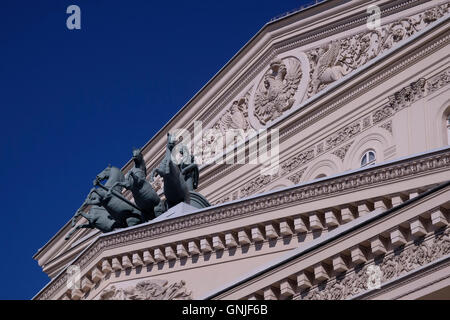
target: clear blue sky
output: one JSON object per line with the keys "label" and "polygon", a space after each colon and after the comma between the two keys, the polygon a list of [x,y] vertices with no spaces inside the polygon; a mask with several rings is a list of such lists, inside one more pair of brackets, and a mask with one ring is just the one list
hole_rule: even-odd
{"label": "clear blue sky", "polygon": [[[75,0],[0,0],[0,103],[1,111],[0,162],[1,225],[0,239],[2,248],[0,299],[31,299],[49,280],[32,257],[72,216],[91,188],[93,178],[109,163],[121,167],[131,158],[131,147],[144,145],[272,16],[297,8],[308,1],[227,0],[223,1]],[[76,3],[81,9],[81,30],[67,30],[66,25],[66,7]]]}

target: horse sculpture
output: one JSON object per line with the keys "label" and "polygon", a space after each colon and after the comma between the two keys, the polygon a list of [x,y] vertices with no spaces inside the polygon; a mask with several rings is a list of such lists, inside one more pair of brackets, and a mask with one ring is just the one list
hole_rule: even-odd
{"label": "horse sculpture", "polygon": [[134,166],[125,177],[124,181],[118,181],[113,184],[108,195],[118,186],[123,187],[132,192],[136,205],[141,209],[145,216],[145,221],[155,218],[154,207],[160,203],[160,199],[158,195],[154,190],[151,184],[146,179],[146,168],[144,159],[140,149],[133,149],[133,156]]}
{"label": "horse sculpture", "polygon": [[[146,179],[146,168],[144,159],[140,149],[133,149],[133,156],[134,166],[125,177],[119,168],[110,165],[97,175],[93,183],[97,187],[92,188],[85,201],[72,219],[73,230],[67,235],[66,240],[76,231],[82,228],[96,228],[103,232],[109,232],[115,229],[133,226],[152,219],[180,203],[184,202],[196,208],[204,208],[211,205],[203,195],[194,191],[197,187],[199,178],[198,166],[191,155],[187,146],[182,145],[178,155],[173,155],[176,142],[173,135],[168,133],[165,157],[157,168],[153,169],[150,175],[150,179],[152,183],[156,174],[163,178],[165,200],[161,201],[151,184]],[[135,204],[123,197],[122,192],[123,187],[131,191],[135,200]],[[88,222],[75,226],[78,216],[86,218]],[[172,160],[182,154],[182,162],[178,165]],[[90,205],[88,213],[83,211]],[[104,186],[99,182],[107,180]]]}
{"label": "horse sculpture", "polygon": [[[72,219],[72,227],[74,227],[65,238],[66,241],[71,237],[73,233],[82,228],[98,229],[104,233],[112,231],[117,228],[121,228],[125,226],[124,222],[119,217],[115,217],[111,216],[105,208],[99,206],[100,202],[101,204],[100,197],[94,192],[90,192],[86,200],[81,207],[76,213]],[[80,215],[87,219],[89,223],[77,225],[75,228],[76,218]],[[83,212],[81,208],[86,207],[89,203],[91,206],[88,213]]]}
{"label": "horse sculpture", "polygon": [[180,150],[183,161],[179,165],[180,173],[185,181],[186,184],[189,191],[193,191],[197,189],[199,177],[199,173],[198,166],[195,162],[195,159],[194,155],[190,155],[189,150],[184,144]]}
{"label": "horse sculpture", "polygon": [[160,175],[163,179],[164,183],[164,192],[166,199],[166,208],[170,208],[182,202],[189,204],[190,202],[190,193],[183,176],[181,175],[179,167],[172,161],[172,152],[176,143],[174,136],[168,133],[165,157],[157,168],[153,169],[150,176],[150,180],[152,183],[155,175],[156,174]]}
{"label": "horse sculpture", "polygon": [[125,182],[125,178],[122,172],[119,168],[113,166],[109,166],[99,173],[94,181],[94,185],[101,186],[100,181],[107,180],[103,187],[94,189],[90,192],[94,192],[99,195],[100,203],[112,216],[124,217],[127,226],[132,226],[140,223],[146,221],[145,216],[141,211],[131,205],[125,200],[121,199],[121,193],[123,188],[119,185],[116,185],[116,182]]}
{"label": "horse sculpture", "polygon": [[[72,220],[72,226],[74,226],[76,217],[81,215],[87,219],[89,223],[75,227],[66,238],[67,239],[77,230],[81,228],[97,228],[103,232],[108,232],[118,228],[133,226],[146,221],[146,216],[139,210],[133,206],[125,199],[121,196],[122,188],[117,182],[125,183],[125,177],[119,168],[110,165],[95,177],[93,184],[101,188],[92,188],[85,201]],[[80,209],[90,205],[92,206],[87,214],[82,212]],[[107,180],[104,185],[99,184],[102,180]]]}
{"label": "horse sculpture", "polygon": [[195,162],[195,155],[190,155],[189,148],[185,145],[183,145],[180,150],[183,160],[179,165],[180,173],[186,184],[188,188],[190,195],[190,205],[199,209],[211,206],[207,199],[201,194],[194,191],[198,187],[199,175],[199,171],[198,166]]}

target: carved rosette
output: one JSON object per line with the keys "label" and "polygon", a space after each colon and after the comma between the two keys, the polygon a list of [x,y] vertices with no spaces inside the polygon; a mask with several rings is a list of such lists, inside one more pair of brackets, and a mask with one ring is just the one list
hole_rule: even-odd
{"label": "carved rosette", "polygon": [[256,85],[251,96],[249,107],[249,118],[251,125],[255,128],[262,128],[280,117],[286,112],[292,109],[295,103],[301,102],[305,94],[309,77],[309,66],[306,55],[301,52],[295,51],[288,55],[281,55],[271,61],[269,65],[256,81]]}
{"label": "carved rosette", "polygon": [[105,289],[100,293],[99,300],[192,300],[192,292],[188,291],[185,286],[185,281],[182,280],[168,285],[168,281],[164,280],[146,280],[139,282],[134,286],[123,288],[116,288],[114,285]]}

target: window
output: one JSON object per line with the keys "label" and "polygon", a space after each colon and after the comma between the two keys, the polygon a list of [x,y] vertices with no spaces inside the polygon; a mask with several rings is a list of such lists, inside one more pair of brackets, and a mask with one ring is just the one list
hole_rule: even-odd
{"label": "window", "polygon": [[447,134],[447,144],[449,144],[450,146],[450,115],[448,115],[447,118],[446,122]]}
{"label": "window", "polygon": [[376,159],[376,155],[375,151],[371,150],[369,150],[365,152],[361,159],[361,167],[363,167],[375,164]]}

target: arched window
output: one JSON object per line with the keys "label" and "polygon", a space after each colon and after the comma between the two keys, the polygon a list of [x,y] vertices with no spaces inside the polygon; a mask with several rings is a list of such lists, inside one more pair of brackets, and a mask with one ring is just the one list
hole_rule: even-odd
{"label": "arched window", "polygon": [[375,164],[376,158],[376,154],[374,150],[369,150],[365,152],[361,159],[360,164],[361,162],[361,167],[363,167]]}

